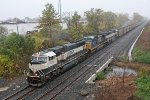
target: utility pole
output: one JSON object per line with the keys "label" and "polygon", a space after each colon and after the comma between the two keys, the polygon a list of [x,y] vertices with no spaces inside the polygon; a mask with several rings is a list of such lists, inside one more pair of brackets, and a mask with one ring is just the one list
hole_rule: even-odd
{"label": "utility pole", "polygon": [[61,21],[61,16],[62,18],[61,13],[61,0],[58,0],[58,13]]}
{"label": "utility pole", "polygon": [[19,36],[19,32],[18,25],[19,19],[18,18],[14,18],[15,23],[17,28],[17,33]]}
{"label": "utility pole", "polygon": [[17,32],[19,36],[19,34],[18,23],[16,23],[17,28]]}
{"label": "utility pole", "polygon": [[60,20],[61,18],[61,0],[60,1]]}
{"label": "utility pole", "polygon": [[18,23],[18,22],[17,18],[16,21],[17,33],[19,35]]}
{"label": "utility pole", "polygon": [[58,15],[60,18],[60,4],[59,0],[58,1]]}

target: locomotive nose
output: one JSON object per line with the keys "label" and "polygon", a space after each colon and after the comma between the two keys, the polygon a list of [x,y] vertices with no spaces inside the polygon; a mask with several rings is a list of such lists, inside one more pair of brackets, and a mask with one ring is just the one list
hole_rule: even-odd
{"label": "locomotive nose", "polygon": [[85,44],[85,49],[90,49],[91,51],[91,44],[92,43],[88,42]]}

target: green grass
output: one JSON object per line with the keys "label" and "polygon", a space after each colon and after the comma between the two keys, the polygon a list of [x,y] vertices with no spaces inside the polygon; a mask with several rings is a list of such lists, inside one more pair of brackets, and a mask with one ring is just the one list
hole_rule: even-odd
{"label": "green grass", "polygon": [[146,51],[143,51],[139,48],[134,48],[133,53],[133,57],[134,61],[141,63],[150,64],[150,52]]}

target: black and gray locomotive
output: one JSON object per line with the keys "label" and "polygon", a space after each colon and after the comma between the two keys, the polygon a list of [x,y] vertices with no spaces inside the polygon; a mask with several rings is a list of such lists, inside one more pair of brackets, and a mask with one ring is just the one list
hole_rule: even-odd
{"label": "black and gray locomotive", "polygon": [[29,64],[29,72],[27,76],[27,80],[29,85],[36,86],[40,86],[46,82],[47,80],[52,78],[56,75],[57,75],[66,70],[70,67],[76,64],[84,59],[90,54],[91,54],[95,51],[98,50],[108,44],[115,40],[117,38],[125,34],[140,24],[132,24],[118,29],[115,29],[105,32],[90,36],[87,36],[83,38],[83,40],[75,42],[76,43],[69,43],[62,46],[58,46],[41,51],[32,55],[31,60]]}

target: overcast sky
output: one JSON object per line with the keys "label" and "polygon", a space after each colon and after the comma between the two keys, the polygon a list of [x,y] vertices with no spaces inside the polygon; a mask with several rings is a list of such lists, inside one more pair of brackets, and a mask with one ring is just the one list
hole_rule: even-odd
{"label": "overcast sky", "polygon": [[[149,17],[150,17],[150,0],[61,0],[62,2],[62,12],[66,12],[66,11],[70,12],[77,11],[81,14],[85,11],[89,10],[92,8],[100,8],[104,10],[105,11],[111,11],[119,13],[129,13],[130,15],[134,12],[137,12],[144,16]],[[18,17],[18,18],[31,17],[31,18],[40,16],[43,9],[44,9],[44,5],[47,3],[52,3],[54,6],[56,11],[57,11],[58,5],[58,0],[0,0],[0,20],[4,20],[9,18]]]}

